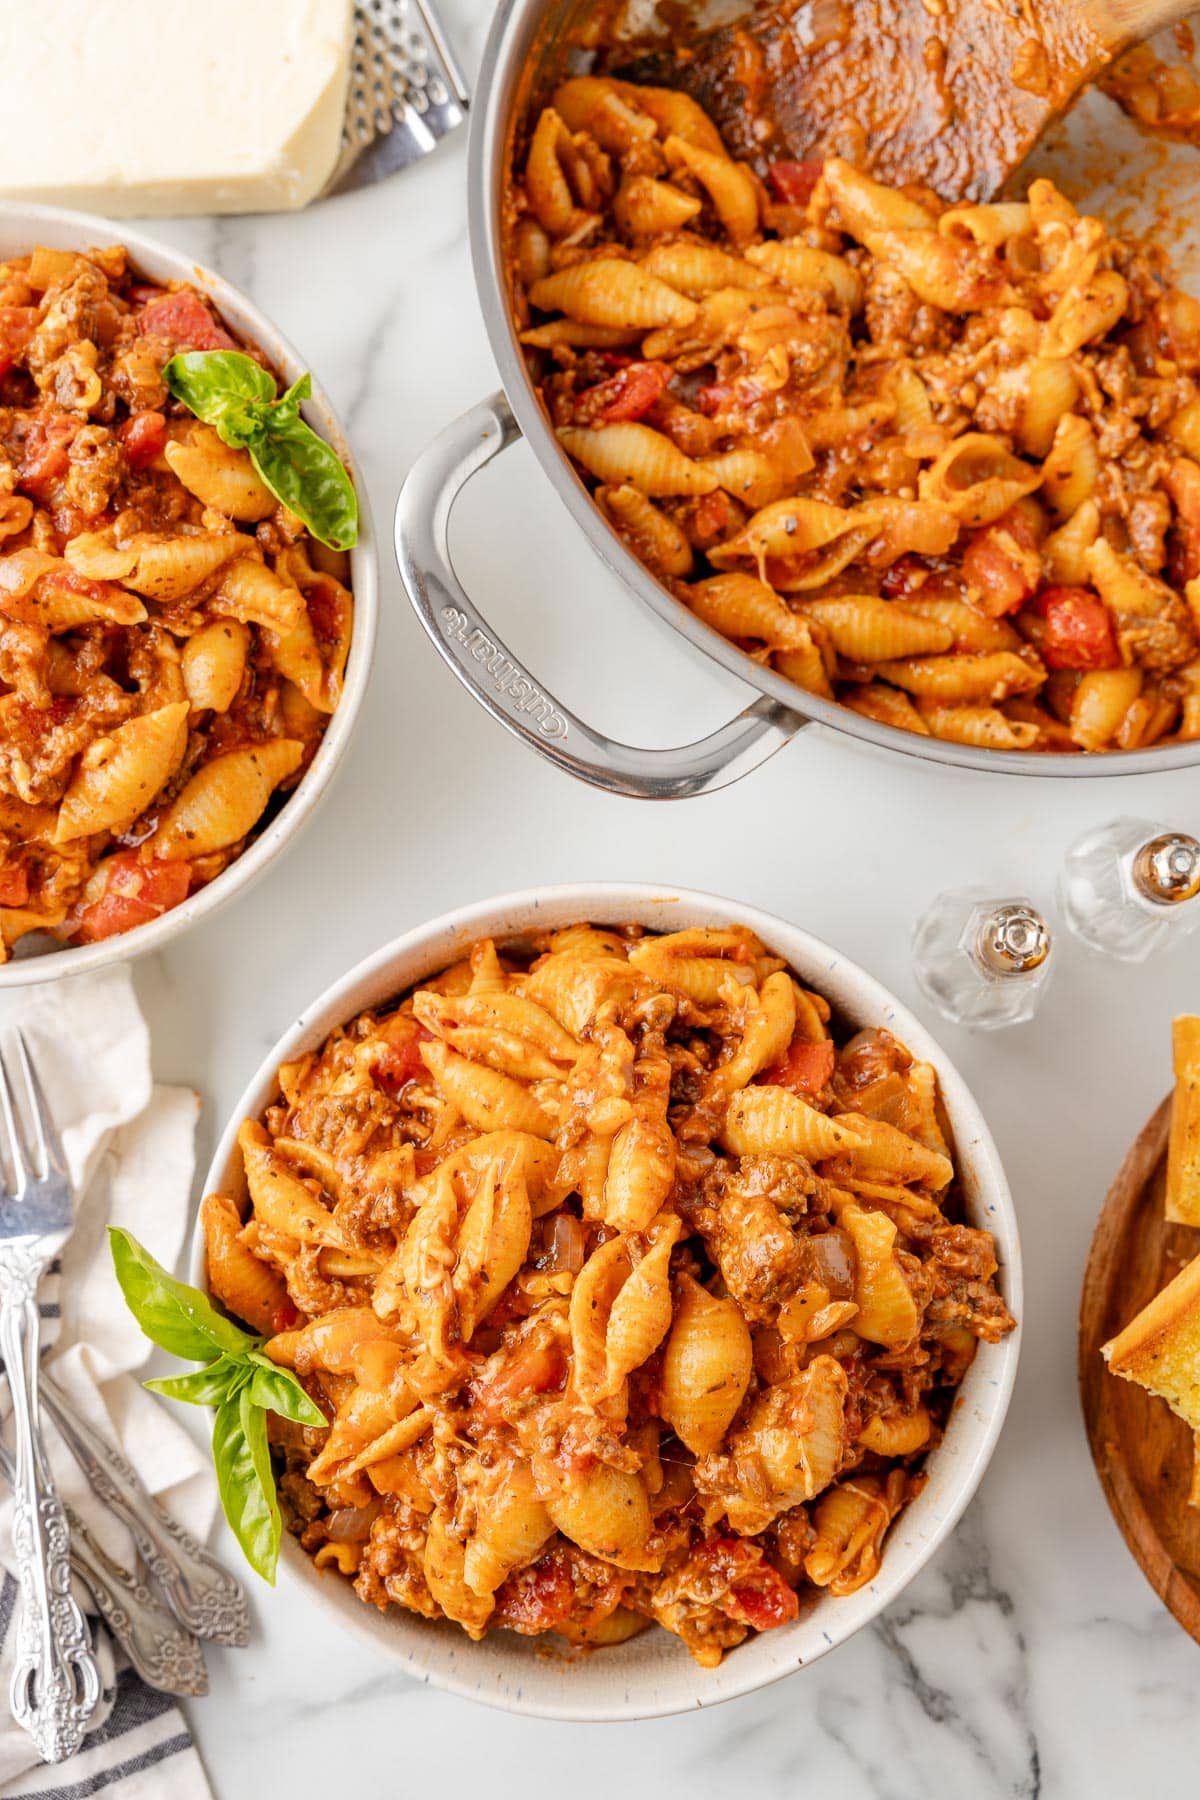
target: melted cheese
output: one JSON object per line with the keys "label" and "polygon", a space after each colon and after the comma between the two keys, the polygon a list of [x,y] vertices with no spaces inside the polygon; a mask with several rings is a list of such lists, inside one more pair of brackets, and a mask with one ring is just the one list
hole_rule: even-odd
{"label": "melted cheese", "polygon": [[337,161],[353,39],[352,0],[2,0],[0,15],[0,196],[90,209],[114,216],[293,209],[304,205],[324,187]]}

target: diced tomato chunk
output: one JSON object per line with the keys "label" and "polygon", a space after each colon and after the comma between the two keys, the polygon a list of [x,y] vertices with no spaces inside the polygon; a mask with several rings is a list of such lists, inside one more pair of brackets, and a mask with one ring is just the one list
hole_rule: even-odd
{"label": "diced tomato chunk", "polygon": [[806,206],[822,174],[823,162],[818,159],[779,160],[768,164],[768,178],[777,199],[785,204],[800,206]]}
{"label": "diced tomato chunk", "polygon": [[498,1371],[481,1380],[475,1395],[475,1404],[483,1417],[494,1423],[504,1419],[504,1402],[522,1394],[547,1393],[559,1388],[565,1379],[566,1367],[560,1346],[554,1341],[535,1335],[520,1343],[505,1360]]}
{"label": "diced tomato chunk", "polygon": [[527,1635],[535,1635],[556,1629],[568,1619],[574,1607],[574,1588],[567,1558],[561,1550],[553,1550],[508,1577],[496,1593],[494,1623]]}
{"label": "diced tomato chunk", "polygon": [[18,485],[40,499],[45,499],[52,484],[63,477],[69,468],[69,448],[82,422],[71,414],[59,413],[45,419],[35,419],[24,439],[18,474]]}
{"label": "diced tomato chunk", "polygon": [[295,1325],[299,1317],[299,1312],[292,1302],[289,1300],[274,1310],[271,1316],[271,1331],[277,1334],[290,1329]]}
{"label": "diced tomato chunk", "polygon": [[603,424],[638,420],[653,406],[667,388],[674,372],[670,365],[660,362],[630,362],[611,377],[579,394],[576,399],[575,413],[580,422]]}
{"label": "diced tomato chunk", "polygon": [[962,568],[970,596],[989,616],[997,617],[1016,610],[1036,591],[1042,577],[1041,560],[1030,519],[1019,508],[1015,508],[1000,519],[974,534],[963,556]]}
{"label": "diced tomato chunk", "polygon": [[0,376],[7,374],[29,342],[37,323],[38,309],[30,306],[0,306]]}
{"label": "diced tomato chunk", "polygon": [[154,299],[139,309],[136,318],[137,331],[143,335],[154,335],[165,339],[177,350],[236,349],[236,342],[224,329],[198,295],[188,289],[181,289]]}
{"label": "diced tomato chunk", "polygon": [[150,922],[183,901],[190,889],[191,867],[186,861],[169,859],[142,861],[138,851],[123,851],[108,857],[101,868],[105,878],[102,893],[82,910],[73,935],[76,942],[91,942],[117,935]]}
{"label": "diced tomato chunk", "polygon": [[697,538],[703,545],[717,540],[727,533],[735,521],[734,505],[722,489],[718,489],[703,496],[697,501],[693,514],[693,527]]}
{"label": "diced tomato chunk", "polygon": [[372,1080],[394,1099],[408,1083],[427,1074],[419,1046],[432,1040],[433,1034],[410,1015],[403,1015],[392,1022],[388,1028],[387,1040],[371,1067]]}
{"label": "diced tomato chunk", "polygon": [[1083,588],[1059,586],[1047,589],[1037,597],[1033,608],[1046,622],[1039,648],[1044,661],[1050,669],[1081,671],[1108,669],[1121,666],[1122,660],[1111,613],[1098,596]]}
{"label": "diced tomato chunk", "polygon": [[119,429],[118,434],[130,467],[136,470],[143,469],[162,453],[166,442],[166,416],[155,410],[142,410],[130,416]]}
{"label": "diced tomato chunk", "polygon": [[0,872],[0,906],[11,907],[21,907],[27,903],[29,896],[29,874],[27,866],[22,865]]}
{"label": "diced tomato chunk", "polygon": [[757,1631],[770,1630],[794,1621],[799,1615],[799,1597],[778,1572],[768,1564],[764,1563],[748,1580],[740,1582],[729,1590],[723,1609],[728,1617],[747,1624]]}
{"label": "diced tomato chunk", "polygon": [[785,1087],[798,1094],[815,1095],[823,1089],[832,1077],[836,1063],[836,1052],[832,1040],[810,1042],[795,1038],[781,1060],[763,1071],[757,1079],[761,1084]]}

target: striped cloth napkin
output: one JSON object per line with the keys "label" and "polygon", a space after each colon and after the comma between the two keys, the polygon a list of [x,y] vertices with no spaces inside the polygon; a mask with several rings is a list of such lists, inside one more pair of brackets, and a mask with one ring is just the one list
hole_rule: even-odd
{"label": "striped cloth napkin", "polygon": [[[62,1133],[77,1195],[76,1225],[60,1261],[40,1290],[45,1359],[84,1417],[123,1448],[145,1483],[194,1534],[203,1539],[212,1525],[216,1497],[206,1460],[186,1432],[133,1376],[150,1352],[116,1288],[105,1233],[108,1223],[123,1224],[167,1266],[176,1264],[188,1227],[197,1096],[189,1090],[153,1085],[148,1034],[126,967],[27,991],[0,1011],[0,1033],[19,1024]],[[0,1487],[0,1796],[72,1800],[96,1794],[138,1800],[212,1800],[183,1713],[171,1698],[146,1687],[92,1616],[104,1693],[79,1754],[59,1765],[42,1766],[32,1742],[8,1713],[17,1591],[11,1572],[11,1505],[6,1487]],[[124,1529],[99,1504],[47,1420],[46,1433],[58,1488],[109,1552],[128,1566],[133,1549]],[[1,1379],[0,1414],[8,1415],[8,1389]],[[91,1598],[76,1584],[76,1598],[88,1611]]]}

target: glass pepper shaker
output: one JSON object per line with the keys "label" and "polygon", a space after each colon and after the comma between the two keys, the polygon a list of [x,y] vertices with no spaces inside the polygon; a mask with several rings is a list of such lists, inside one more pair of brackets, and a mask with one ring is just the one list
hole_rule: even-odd
{"label": "glass pepper shaker", "polygon": [[997,898],[982,887],[946,891],[939,895],[914,926],[912,946],[916,975],[922,990],[947,1019],[976,1030],[990,1030],[1028,1021],[1035,1014],[1050,971],[1051,937],[1045,920],[1026,898]]}
{"label": "glass pepper shaker", "polygon": [[1060,880],[1060,901],[1068,926],[1087,946],[1125,961],[1141,961],[1171,942],[1177,942],[1200,926],[1200,845],[1196,838],[1149,820],[1123,817],[1083,834],[1068,851]]}

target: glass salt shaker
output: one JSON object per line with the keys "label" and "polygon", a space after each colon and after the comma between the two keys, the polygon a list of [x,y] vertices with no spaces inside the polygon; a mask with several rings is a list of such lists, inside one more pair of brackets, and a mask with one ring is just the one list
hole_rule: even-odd
{"label": "glass salt shaker", "polygon": [[1060,880],[1060,900],[1068,926],[1088,946],[1123,961],[1140,962],[1169,943],[1180,941],[1200,924],[1200,842],[1191,836],[1149,820],[1123,817],[1083,834],[1068,851]]}
{"label": "glass salt shaker", "polygon": [[990,1030],[1028,1021],[1034,1016],[1050,971],[1051,938],[1046,922],[1026,898],[997,898],[982,887],[941,892],[914,926],[912,946],[915,968],[920,988],[947,1019],[977,1030]]}

